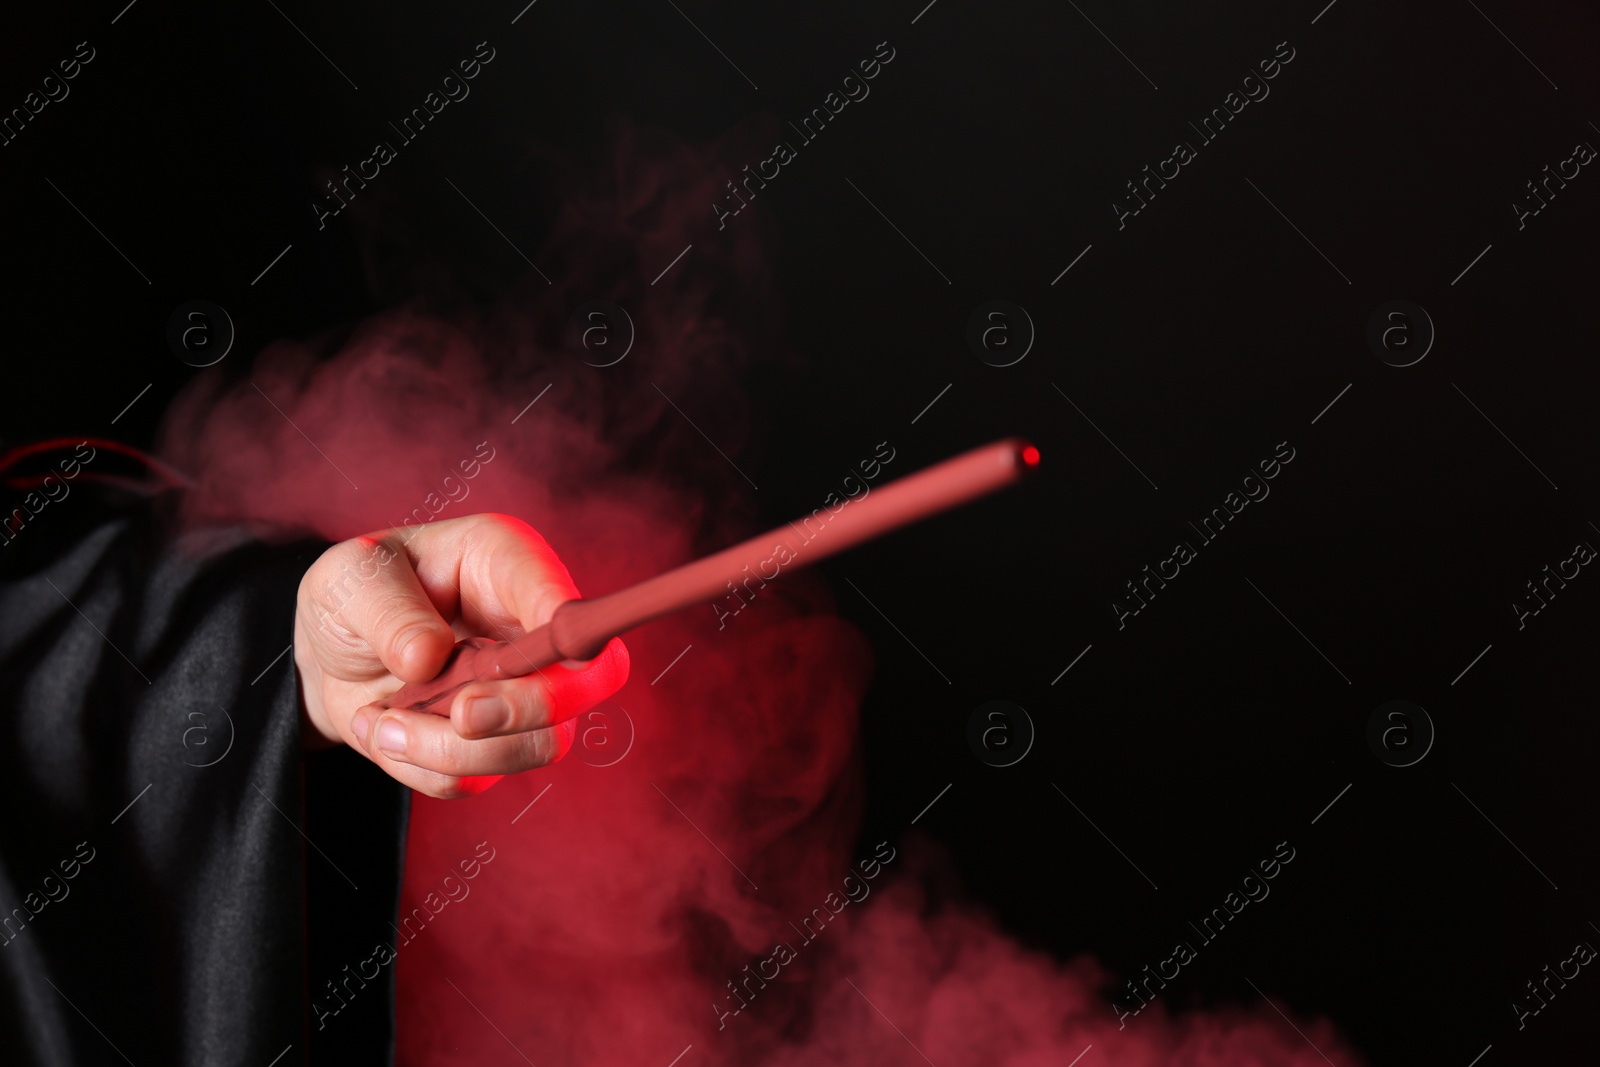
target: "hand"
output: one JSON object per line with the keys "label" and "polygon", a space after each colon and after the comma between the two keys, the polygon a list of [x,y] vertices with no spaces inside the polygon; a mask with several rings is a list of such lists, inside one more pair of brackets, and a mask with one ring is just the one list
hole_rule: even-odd
{"label": "hand", "polygon": [[347,743],[404,785],[439,799],[478,794],[503,776],[554,762],[571,748],[577,716],[617,691],[627,679],[630,658],[620,639],[614,639],[589,663],[560,663],[512,680],[468,683],[439,713],[384,709],[376,704],[406,683],[426,681],[438,674],[458,639],[478,635],[506,641],[546,623],[560,604],[579,595],[564,565],[543,538],[527,524],[510,516],[485,514],[370,534],[334,545],[304,575],[297,594],[294,646],[310,743]]}

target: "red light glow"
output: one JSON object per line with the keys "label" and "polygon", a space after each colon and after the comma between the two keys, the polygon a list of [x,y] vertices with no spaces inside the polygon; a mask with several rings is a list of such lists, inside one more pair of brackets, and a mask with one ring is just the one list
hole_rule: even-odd
{"label": "red light glow", "polygon": [[[1361,1062],[1328,1022],[1297,1012],[1294,1027],[1267,1005],[1178,1008],[1202,989],[1195,981],[1124,1023],[1111,1006],[1127,982],[1085,954],[1062,960],[1015,940],[950,887],[952,865],[913,827],[891,824],[858,850],[866,792],[858,715],[874,669],[868,640],[833,614],[830,591],[812,571],[746,587],[756,619],[722,633],[710,606],[655,621],[627,637],[635,674],[616,699],[579,718],[570,756],[461,801],[413,801],[395,966],[399,1067],[462,1067],[522,1060],[593,1067],[678,1063],[680,1067],[895,1067],[928,1061],[947,1067],[1069,1063],[1091,1046],[1095,1066],[1323,1067]],[[734,456],[750,432],[738,382],[752,344],[726,311],[767,299],[770,268],[753,225],[704,243],[706,209],[740,165],[778,134],[752,128],[704,149],[619,126],[613,163],[569,198],[540,261],[566,264],[552,294],[541,285],[470,328],[399,310],[367,322],[329,359],[294,341],[275,342],[256,361],[249,384],[199,374],[166,415],[163,456],[195,480],[182,505],[191,523],[250,522],[265,534],[346,539],[396,522],[501,510],[525,518],[557,549],[583,591],[621,589],[749,533],[742,481],[663,399],[688,396],[726,420],[707,429]],[[600,296],[630,308],[641,336],[660,339],[649,365],[596,368],[537,340],[558,335],[571,307]],[[504,454],[470,483],[442,477],[481,443]],[[469,883],[451,874],[478,843],[498,857]],[[695,265],[651,281],[691,241]],[[514,427],[519,411],[548,388],[553,396]],[[1038,448],[1020,444],[1025,469],[1039,464]]]}

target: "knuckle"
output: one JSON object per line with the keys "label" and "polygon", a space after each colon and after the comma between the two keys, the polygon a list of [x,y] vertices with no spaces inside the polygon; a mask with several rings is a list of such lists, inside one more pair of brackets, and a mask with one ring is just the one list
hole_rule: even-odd
{"label": "knuckle", "polygon": [[394,779],[412,790],[435,799],[446,800],[457,799],[470,794],[463,779],[457,776],[443,774],[420,767],[394,762],[380,762],[380,766]]}
{"label": "knuckle", "polygon": [[550,736],[554,731],[550,729],[541,729],[524,734],[523,748],[524,756],[523,761],[528,768],[543,767],[559,758],[559,751]]}
{"label": "knuckle", "polygon": [[335,615],[357,596],[369,574],[371,567],[373,541],[369,538],[359,538],[338,543],[326,550],[302,579],[302,588],[311,600]]}
{"label": "knuckle", "polygon": [[375,542],[371,537],[359,537],[337,543],[329,548],[317,562],[322,569],[324,579],[329,580],[345,572],[357,572],[372,553]]}
{"label": "knuckle", "polygon": [[427,615],[410,595],[398,590],[385,590],[373,598],[365,614],[372,632],[376,634],[398,634],[414,623],[430,621]]}
{"label": "knuckle", "polygon": [[368,644],[360,636],[337,612],[327,611],[317,615],[317,628],[326,640],[326,650],[343,661],[351,661],[364,658],[369,652]]}
{"label": "knuckle", "polygon": [[439,774],[446,776],[455,776],[461,773],[463,764],[457,741],[450,732],[429,730],[413,730],[411,744],[415,752],[412,760]]}
{"label": "knuckle", "polygon": [[462,778],[452,776],[439,776],[421,791],[434,799],[447,800],[462,799],[472,793],[464,787]]}
{"label": "knuckle", "polygon": [[559,761],[570,751],[575,737],[577,724],[575,719],[568,719],[557,725],[533,731],[526,735],[530,762],[530,766],[545,766]]}
{"label": "knuckle", "polygon": [[531,538],[542,544],[544,540],[530,523],[519,517],[504,513],[490,512],[482,515],[485,530],[497,534],[508,534],[518,538]]}
{"label": "knuckle", "polygon": [[372,653],[369,645],[336,614],[328,611],[320,605],[315,605],[302,615],[311,651],[319,665],[341,677],[357,677],[367,672],[371,667]]}
{"label": "knuckle", "polygon": [[528,684],[516,686],[509,701],[512,711],[512,729],[516,731],[532,731],[550,725],[555,704],[547,684],[535,677]]}
{"label": "knuckle", "polygon": [[532,527],[523,520],[506,514],[490,512],[477,515],[463,533],[463,542],[471,551],[490,552],[529,535],[537,536]]}

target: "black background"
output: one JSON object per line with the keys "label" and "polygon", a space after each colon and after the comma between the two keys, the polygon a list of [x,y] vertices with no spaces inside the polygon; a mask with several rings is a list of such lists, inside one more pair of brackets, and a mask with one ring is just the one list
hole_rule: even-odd
{"label": "black background", "polygon": [[[1279,840],[1299,851],[1272,893],[1177,982],[1169,1002],[1260,1004],[1253,982],[1286,1008],[1329,1015],[1374,1062],[1519,1063],[1570,1061],[1592,1048],[1599,980],[1585,973],[1519,1033],[1510,1003],[1542,968],[1597,940],[1592,633],[1600,582],[1585,571],[1520,632],[1509,601],[1583,539],[1596,544],[1593,247],[1600,183],[1588,167],[1520,231],[1511,205],[1525,182],[1599,137],[1592,56],[1600,14],[1576,3],[1374,3],[1058,5],[892,4],[536,3],[435,5],[183,4],[116,1],[4,16],[0,105],[9,110],[84,38],[99,55],[0,157],[8,318],[2,435],[10,441],[92,432],[148,446],[165,403],[195,374],[165,348],[166,316],[197,295],[229,308],[244,358],[275,338],[340,327],[411,295],[414,279],[368,277],[355,227],[311,227],[314,168],[354,161],[353,149],[487,36],[500,53],[469,118],[441,125],[384,179],[396,257],[445,269],[471,292],[494,293],[526,267],[440,178],[468,174],[476,202],[523,247],[537,246],[555,211],[531,142],[579,157],[598,152],[612,116],[701,140],[756,117],[806,112],[882,39],[897,59],[752,208],[772,231],[788,339],[802,361],[756,368],[742,466],[758,484],[761,513],[775,522],[810,509],[877,440],[895,443],[899,473],[1010,432],[1036,439],[1046,463],[1033,485],[827,564],[842,610],[873,639],[880,669],[864,715],[871,840],[943,794],[917,825],[951,847],[968,888],[1024,940],[1063,955],[1088,949],[1123,974],[1155,962]],[[1283,440],[1297,455],[1254,504],[1121,631],[1110,603]],[[1284,40],[1296,56],[1213,144],[1120,232],[1110,204]],[[1427,708],[1438,736],[1426,759],[1403,770],[1379,762],[1364,734],[1373,708],[1400,697]],[[994,697],[1025,706],[1039,736],[1017,766],[986,767],[966,745],[967,716]],[[1428,309],[1439,337],[1422,363],[1388,367],[1364,340],[1371,311],[1402,297]],[[1015,367],[988,367],[965,344],[968,316],[995,297],[1026,307],[1038,339]],[[296,246],[257,286],[249,282],[290,241]]]}

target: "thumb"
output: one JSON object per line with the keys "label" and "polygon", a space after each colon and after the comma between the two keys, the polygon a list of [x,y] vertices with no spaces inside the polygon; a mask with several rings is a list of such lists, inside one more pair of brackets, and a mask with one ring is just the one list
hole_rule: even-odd
{"label": "thumb", "polygon": [[405,550],[384,540],[364,537],[338,545],[327,554],[346,558],[326,561],[354,580],[339,583],[344,595],[336,611],[340,622],[362,644],[366,645],[387,670],[408,683],[431,680],[443,666],[455,643],[454,634],[426,593]]}

